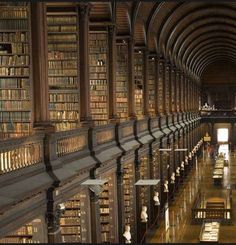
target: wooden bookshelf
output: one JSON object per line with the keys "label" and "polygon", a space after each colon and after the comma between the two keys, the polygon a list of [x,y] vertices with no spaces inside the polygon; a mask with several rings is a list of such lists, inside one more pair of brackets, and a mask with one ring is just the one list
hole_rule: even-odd
{"label": "wooden bookshelf", "polygon": [[137,118],[142,118],[144,113],[144,97],[143,99],[144,93],[144,55],[143,50],[138,50],[140,51],[135,50],[134,55],[134,74],[135,92],[134,90],[135,111]]}
{"label": "wooden bookshelf", "polygon": [[148,68],[148,91],[149,99],[148,97],[149,103],[149,115],[153,117],[155,116],[155,101],[156,97],[155,84],[155,58],[149,58],[148,63],[149,61]]}
{"label": "wooden bookshelf", "polygon": [[89,215],[88,210],[87,210],[89,206],[87,193],[85,191],[81,191],[79,194],[75,195],[67,201],[64,203],[65,207],[65,211],[63,215],[61,216],[60,221],[62,240],[63,243],[84,243],[89,242],[88,237],[88,225]]}
{"label": "wooden bookshelf", "polygon": [[164,92],[163,81],[164,83],[163,74],[164,76],[163,62],[160,62],[159,60],[158,69],[158,91],[157,93],[158,97],[157,95],[158,107],[158,112],[162,115],[164,112],[163,104],[164,96],[163,97]]}
{"label": "wooden bookshelf", "polygon": [[91,116],[94,121],[95,125],[104,125],[108,123],[108,35],[107,31],[90,31],[89,36],[89,68],[90,90],[90,100]]}
{"label": "wooden bookshelf", "polygon": [[126,41],[122,40],[117,40],[117,52],[116,73],[116,103],[117,115],[120,120],[126,120],[128,117],[128,45]]}
{"label": "wooden bookshelf", "polygon": [[108,182],[104,184],[103,188],[103,192],[100,194],[99,199],[100,214],[101,234],[101,242],[104,243],[115,243],[117,237],[115,229],[117,228],[116,221],[116,213],[115,211],[117,207],[116,206],[116,202],[115,198],[116,192],[115,193],[116,184],[115,182],[116,178],[114,173],[105,176],[105,175],[102,177],[108,180]]}
{"label": "wooden bookshelf", "polygon": [[0,139],[29,135],[31,128],[31,115],[32,111],[31,94],[31,71],[30,67],[31,63],[31,44],[30,21],[30,7],[29,3],[19,2],[20,3],[14,2],[9,3],[7,2],[1,2],[0,5],[0,80]]}
{"label": "wooden bookshelf", "polygon": [[49,95],[49,107],[50,121],[55,125],[56,131],[70,130],[79,127],[79,95],[78,62],[78,50],[79,52],[78,43],[78,20],[77,11],[57,10],[56,13],[52,7],[48,7],[47,12],[47,29],[48,51],[48,73]]}
{"label": "wooden bookshelf", "polygon": [[171,113],[170,112],[170,107],[171,109],[170,104],[171,106],[170,102],[171,98],[170,89],[170,67],[167,65],[166,64],[165,71],[165,82],[164,80],[165,84],[165,106],[167,114]]}
{"label": "wooden bookshelf", "polygon": [[[148,179],[150,178],[149,167],[149,158],[148,156],[144,156],[140,158],[140,168],[139,166],[140,179]],[[140,208],[143,206],[149,206],[149,186],[140,186],[140,190],[139,194],[140,200]],[[141,209],[140,209],[140,210],[141,213]]]}
{"label": "wooden bookshelf", "polygon": [[124,164],[123,173],[123,196],[124,194],[123,201],[123,212],[124,222],[123,227],[125,227],[125,225],[130,225],[131,230],[130,230],[132,238],[133,243],[136,236],[135,234],[136,228],[135,230],[136,225],[136,221],[135,216],[136,218],[135,211],[135,185],[134,187],[135,181],[135,176],[134,165],[131,161],[131,163],[126,163]]}
{"label": "wooden bookshelf", "polygon": [[176,89],[176,74],[174,69],[171,69],[171,80],[170,84],[171,88],[171,100],[170,98],[171,104],[171,111],[174,112],[175,112],[177,102]]}
{"label": "wooden bookshelf", "polygon": [[15,231],[5,237],[1,239],[0,238],[0,243],[33,243],[33,228],[31,223],[29,223],[21,227]]}

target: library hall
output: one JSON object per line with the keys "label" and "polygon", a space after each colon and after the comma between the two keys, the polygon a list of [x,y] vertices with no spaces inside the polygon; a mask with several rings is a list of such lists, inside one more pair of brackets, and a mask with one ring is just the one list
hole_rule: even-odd
{"label": "library hall", "polygon": [[51,244],[66,243],[97,244],[236,243],[236,21],[236,1],[216,1],[198,0],[188,1],[136,0],[110,1],[62,0],[26,1],[0,0],[0,244],[11,243],[42,243]]}

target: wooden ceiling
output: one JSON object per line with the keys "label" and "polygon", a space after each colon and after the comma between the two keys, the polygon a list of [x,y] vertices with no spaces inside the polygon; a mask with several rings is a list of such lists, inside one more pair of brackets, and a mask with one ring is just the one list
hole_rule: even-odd
{"label": "wooden ceiling", "polygon": [[92,22],[97,21],[110,21],[116,24],[118,36],[123,36],[132,35],[136,46],[146,46],[151,53],[155,53],[169,62],[178,69],[188,74],[192,77],[199,81],[204,71],[208,65],[220,60],[225,60],[236,63],[236,2],[215,1],[170,1],[160,2],[154,1],[123,1],[91,2],[91,12],[90,17]]}

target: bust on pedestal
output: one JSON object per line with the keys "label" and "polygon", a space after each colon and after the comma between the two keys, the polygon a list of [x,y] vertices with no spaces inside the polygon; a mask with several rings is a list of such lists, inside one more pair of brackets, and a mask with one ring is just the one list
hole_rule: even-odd
{"label": "bust on pedestal", "polygon": [[180,176],[180,167],[177,167],[176,171],[176,175],[177,177]]}
{"label": "bust on pedestal", "polygon": [[173,172],[171,176],[171,184],[174,184],[175,182],[175,173]]}
{"label": "bust on pedestal", "polygon": [[164,184],[164,192],[167,192],[165,193],[169,192],[168,185],[168,181],[166,180]]}
{"label": "bust on pedestal", "polygon": [[123,233],[123,237],[125,237],[125,243],[128,243],[126,244],[131,243],[131,238],[130,227],[131,226],[127,225],[125,227],[125,232]]}
{"label": "bust on pedestal", "polygon": [[181,164],[181,170],[184,170],[184,161],[182,161]]}
{"label": "bust on pedestal", "polygon": [[160,204],[159,196],[159,192],[155,191],[154,194],[153,200],[155,201],[155,206],[159,206]]}
{"label": "bust on pedestal", "polygon": [[147,211],[147,206],[142,206],[141,217],[141,222],[146,223],[148,218]]}

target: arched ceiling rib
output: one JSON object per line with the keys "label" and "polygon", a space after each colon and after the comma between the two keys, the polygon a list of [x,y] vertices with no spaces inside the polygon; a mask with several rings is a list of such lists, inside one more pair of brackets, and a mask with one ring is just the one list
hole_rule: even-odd
{"label": "arched ceiling rib", "polygon": [[153,1],[149,2],[138,1],[133,3],[130,11],[132,32],[136,45],[146,45],[151,52],[156,52],[159,57],[164,57],[166,61],[169,61],[179,69],[193,77],[200,76],[207,65],[211,62],[222,59],[236,62],[236,2],[217,2],[195,1],[173,2],[172,1],[160,2]]}

